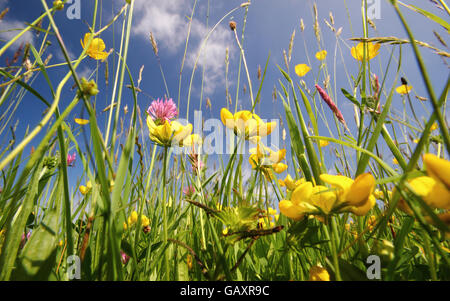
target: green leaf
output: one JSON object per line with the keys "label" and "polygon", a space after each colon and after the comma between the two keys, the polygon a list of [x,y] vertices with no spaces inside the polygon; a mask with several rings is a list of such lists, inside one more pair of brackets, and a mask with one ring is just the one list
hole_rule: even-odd
{"label": "green leaf", "polygon": [[56,210],[46,211],[44,219],[37,229],[33,232],[29,240],[26,244],[19,258],[19,267],[17,273],[13,276],[23,280],[47,280],[52,271],[55,266],[55,253],[57,245],[58,219],[58,213]]}

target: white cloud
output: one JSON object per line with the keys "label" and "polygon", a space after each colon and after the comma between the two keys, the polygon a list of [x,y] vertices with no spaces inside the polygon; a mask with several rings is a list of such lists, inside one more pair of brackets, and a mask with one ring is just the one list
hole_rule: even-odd
{"label": "white cloud", "polygon": [[[23,28],[25,28],[25,23],[15,20],[1,20],[0,22],[2,30],[1,29],[0,35],[0,39],[7,41],[11,40],[13,38],[18,35]],[[34,38],[33,33],[32,31],[28,31],[19,38],[13,45],[16,47],[22,43],[28,43],[28,42],[32,44],[34,43]]]}
{"label": "white cloud", "polygon": [[[192,9],[185,1],[174,1],[156,0],[154,1],[136,2],[136,7],[138,12],[137,19],[137,26],[135,26],[134,33],[142,36],[148,40],[150,32],[152,32],[158,44],[159,52],[160,55],[174,55],[177,51],[184,50],[185,43],[188,32],[189,20],[187,16],[190,16]],[[201,54],[197,64],[197,72],[202,72],[202,68],[205,68],[204,87],[205,94],[209,94],[213,92],[217,86],[222,85],[225,81],[225,55],[227,46],[230,50],[230,56],[234,48],[232,32],[228,28],[226,24],[222,24],[217,27],[201,50]],[[207,35],[210,29],[206,29],[206,23],[194,18],[191,25],[191,29],[188,53],[186,59],[186,66],[192,68],[194,67],[202,42]],[[212,24],[211,19],[208,23]]]}

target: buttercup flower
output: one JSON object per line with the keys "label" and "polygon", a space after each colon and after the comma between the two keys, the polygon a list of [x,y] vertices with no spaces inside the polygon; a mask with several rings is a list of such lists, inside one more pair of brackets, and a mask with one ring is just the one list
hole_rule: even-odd
{"label": "buttercup flower", "polygon": [[[379,52],[380,46],[380,44],[373,44],[372,42],[368,42],[366,46],[366,60],[370,60],[377,56]],[[355,47],[351,47],[351,54],[356,60],[363,61],[364,57],[364,47],[365,43],[361,42]]]}
{"label": "buttercup flower", "polygon": [[317,59],[321,61],[325,59],[327,55],[327,51],[326,50],[322,50],[322,51],[317,52],[315,56],[316,58]]}
{"label": "buttercup flower", "polygon": [[299,64],[295,66],[295,73],[300,77],[302,77],[306,75],[311,69],[308,65],[304,64]]}
{"label": "buttercup flower", "polygon": [[94,38],[91,42],[89,46],[90,47],[86,49],[86,47],[91,37],[91,33],[86,33],[84,37],[84,41],[80,40],[82,47],[87,50],[86,51],[87,55],[96,60],[104,60],[108,57],[108,53],[104,51],[106,47],[104,41],[100,38]]}
{"label": "buttercup flower", "polygon": [[330,276],[326,269],[320,266],[316,265],[311,267],[309,273],[309,281],[330,281]]}
{"label": "buttercup flower", "polygon": [[402,85],[396,88],[396,92],[400,94],[406,94],[410,92],[412,88],[412,86],[404,85]]}
{"label": "buttercup flower", "polygon": [[266,123],[262,121],[258,115],[245,110],[243,111],[239,111],[233,115],[228,109],[222,107],[221,114],[221,119],[224,125],[228,128],[233,129],[234,133],[238,136],[242,136],[247,140],[249,140],[254,143],[258,142],[260,137],[264,137],[270,134],[276,126],[276,122],[270,122]]}

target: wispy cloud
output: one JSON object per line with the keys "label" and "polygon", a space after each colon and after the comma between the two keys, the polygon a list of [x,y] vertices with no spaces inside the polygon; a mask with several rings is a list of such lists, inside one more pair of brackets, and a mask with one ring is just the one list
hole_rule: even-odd
{"label": "wispy cloud", "polygon": [[[185,43],[188,32],[189,22],[188,15],[190,15],[192,8],[184,1],[174,1],[156,0],[154,1],[144,1],[136,3],[138,14],[138,20],[134,30],[134,33],[148,39],[150,32],[152,32],[161,50],[160,55],[176,55],[180,50],[184,50]],[[216,87],[223,84],[225,80],[225,58],[226,48],[230,48],[230,54],[234,48],[232,33],[225,24],[216,28],[206,43],[202,43],[209,31],[204,22],[195,18],[192,20],[188,54],[186,58],[186,67],[194,68],[200,50],[201,51],[196,68],[202,67],[205,71],[204,90],[206,94],[212,93]]]}
{"label": "wispy cloud", "polygon": [[[25,23],[21,21],[11,18],[11,13],[7,13],[4,19],[0,20],[0,40],[4,40],[6,41],[10,40],[16,36],[24,27],[25,29]],[[14,46],[19,45],[23,43],[34,43],[34,37],[32,32],[29,31],[20,38],[15,42]],[[8,0],[0,0],[0,10],[3,10],[8,7]]]}

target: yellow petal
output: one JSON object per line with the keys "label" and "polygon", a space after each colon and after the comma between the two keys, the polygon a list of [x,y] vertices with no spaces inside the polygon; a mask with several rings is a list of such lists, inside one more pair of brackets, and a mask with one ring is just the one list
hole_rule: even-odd
{"label": "yellow petal", "polygon": [[183,141],[183,146],[190,146],[197,145],[201,145],[203,142],[201,138],[198,134],[194,134],[187,136]]}
{"label": "yellow petal", "polygon": [[358,206],[360,207],[354,206],[350,207],[350,211],[354,213],[355,215],[359,216],[363,216],[367,214],[369,210],[373,208],[376,203],[376,200],[374,196],[372,195],[370,195],[367,201],[363,206]]}
{"label": "yellow petal", "polygon": [[439,158],[432,154],[426,154],[422,157],[427,170],[427,174],[432,177],[444,183],[446,187],[450,189],[450,161],[443,159]]}
{"label": "yellow petal", "polygon": [[89,49],[94,51],[101,52],[106,48],[106,46],[104,42],[101,38],[94,38],[92,41],[90,46]]}
{"label": "yellow petal", "polygon": [[85,195],[90,191],[85,187],[87,186],[80,185],[79,189],[82,194]]}
{"label": "yellow petal", "polygon": [[375,185],[375,178],[370,173],[366,173],[360,175],[355,179],[348,192],[345,201],[351,206],[360,206],[364,205],[367,200],[372,193],[374,189]]}
{"label": "yellow petal", "polygon": [[303,212],[301,208],[293,204],[291,201],[287,200],[284,200],[280,201],[279,206],[280,212],[289,218],[296,220],[298,220],[302,219],[305,213],[306,212]]}
{"label": "yellow petal", "polygon": [[313,186],[311,182],[305,182],[299,186],[292,192],[291,199],[292,202],[297,205],[301,203],[301,202],[305,202],[309,201],[313,191]]}
{"label": "yellow petal", "polygon": [[150,223],[150,222],[147,216],[143,215],[141,218],[141,223],[143,227],[147,227]]}
{"label": "yellow petal", "polygon": [[231,129],[233,129],[235,125],[234,124],[234,117],[232,113],[227,109],[226,108],[222,108],[221,111],[221,119],[223,124],[227,127]]}
{"label": "yellow petal", "polygon": [[308,65],[304,64],[299,64],[295,66],[295,73],[300,77],[302,77],[306,75],[311,69]]}
{"label": "yellow petal", "polygon": [[85,125],[89,123],[89,120],[85,119],[76,118],[74,119],[75,123],[76,123],[80,125]]}
{"label": "yellow petal", "polygon": [[320,60],[320,61],[325,59],[327,55],[327,51],[326,50],[322,50],[322,51],[317,52],[315,56],[316,58],[316,59]]}
{"label": "yellow petal", "polygon": [[412,86],[404,85],[402,85],[396,88],[396,92],[400,94],[406,94],[410,92],[412,88]]}
{"label": "yellow petal", "polygon": [[130,216],[131,218],[131,223],[133,224],[137,222],[138,220],[138,215],[136,211],[133,211]]}
{"label": "yellow petal", "polygon": [[313,266],[310,268],[309,275],[310,275],[309,280],[312,281],[330,281],[330,276],[326,269],[322,267],[318,266]]}
{"label": "yellow petal", "polygon": [[439,128],[438,124],[436,122],[434,123],[433,124],[430,128],[430,131],[433,131]]}
{"label": "yellow petal", "polygon": [[253,169],[256,169],[259,164],[259,158],[257,154],[254,154],[250,155],[249,159],[249,163],[250,163]]}
{"label": "yellow petal", "polygon": [[282,149],[276,152],[272,151],[270,151],[270,153],[269,160],[273,163],[279,163],[285,158],[286,154],[286,149]]}
{"label": "yellow petal", "polygon": [[285,172],[283,171],[287,170],[288,166],[286,164],[282,163],[275,163],[277,164],[273,164],[272,167],[273,168],[275,172],[279,174]]}
{"label": "yellow petal", "polygon": [[[378,55],[380,44],[374,44],[370,42],[368,42],[366,48],[366,59],[369,60],[373,59],[374,57]],[[351,47],[351,55],[357,60],[362,61],[364,58],[364,47],[365,43],[361,42],[355,47]]]}
{"label": "yellow petal", "polygon": [[322,211],[327,214],[332,210],[336,201],[336,194],[327,187],[319,185],[320,186],[317,186],[313,187],[311,196],[309,202],[312,205],[321,208]]}
{"label": "yellow petal", "polygon": [[319,145],[321,147],[327,147],[325,146],[329,145],[329,141],[325,140],[320,140]]}
{"label": "yellow petal", "polygon": [[354,180],[345,176],[340,175],[336,175],[322,174],[320,177],[322,181],[330,185],[334,188],[337,188],[336,195],[337,193],[340,202],[344,202],[346,194],[349,190],[354,181]]}
{"label": "yellow petal", "polygon": [[413,179],[409,182],[414,192],[421,197],[426,203],[432,207],[436,208],[445,209],[450,209],[450,192],[443,184],[443,183],[431,177],[422,176]]}

